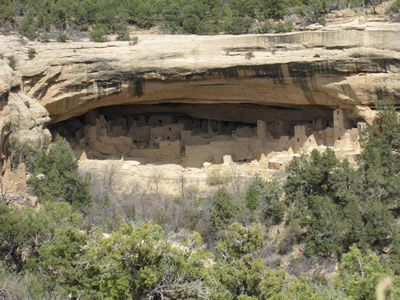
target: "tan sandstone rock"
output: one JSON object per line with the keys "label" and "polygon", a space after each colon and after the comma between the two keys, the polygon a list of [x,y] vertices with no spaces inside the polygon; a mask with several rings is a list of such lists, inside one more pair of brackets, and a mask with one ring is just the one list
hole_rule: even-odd
{"label": "tan sandstone rock", "polygon": [[[184,194],[194,187],[212,192],[222,184],[229,184],[233,190],[239,191],[256,172],[268,178],[282,170],[293,157],[317,149],[322,152],[328,146],[333,147],[342,158],[355,158],[359,153],[358,137],[355,130],[337,124],[309,135],[305,124],[294,126],[294,135],[274,136],[274,124],[282,133],[284,128],[277,123],[289,108],[292,119],[302,121],[301,114],[313,114],[311,120],[327,117],[318,114],[336,112],[345,115],[355,123],[362,121],[371,123],[375,116],[374,101],[384,98],[393,99],[398,105],[400,77],[400,41],[398,37],[400,23],[370,23],[355,19],[352,23],[327,26],[314,31],[296,32],[283,34],[198,36],[186,35],[138,35],[139,43],[131,46],[128,42],[95,43],[91,42],[47,43],[31,42],[18,37],[0,36],[0,50],[5,56],[14,55],[17,62],[16,72],[10,69],[6,60],[0,60],[0,97],[2,104],[0,111],[0,161],[5,160],[10,153],[8,147],[12,137],[21,142],[31,140],[40,147],[49,143],[50,133],[44,126],[48,122],[56,123],[85,113],[96,108],[127,104],[148,104],[185,103],[181,106],[161,106],[159,113],[169,113],[171,108],[177,113],[188,114],[193,118],[257,123],[257,133],[250,128],[237,128],[231,133],[236,142],[215,139],[203,145],[204,137],[193,136],[186,130],[179,130],[182,142],[188,139],[193,143],[185,148],[185,158],[179,157],[182,145],[177,137],[171,136],[171,140],[159,140],[160,134],[150,135],[152,143],[146,151],[131,143],[137,136],[146,135],[149,127],[140,133],[127,131],[131,138],[125,137],[116,127],[109,133],[109,128],[98,126],[96,117],[87,115],[89,122],[76,138],[108,159],[113,158],[118,160],[94,160],[90,153],[81,148],[80,171],[92,173],[94,179],[120,195],[134,194],[142,200],[145,194]],[[270,133],[262,123],[269,107],[283,108],[269,113]],[[34,48],[37,53],[34,59],[28,59],[28,48]],[[213,104],[225,104],[224,108],[213,109]],[[139,112],[145,114],[148,106],[142,105]],[[127,113],[137,110],[139,106],[130,106]],[[209,104],[195,109],[190,104]],[[251,104],[263,105],[263,109],[251,107]],[[271,147],[266,153],[262,143]],[[144,165],[152,159],[155,164]],[[208,134],[213,135],[210,124]],[[230,161],[243,161],[237,165]],[[254,58],[246,59],[251,52]],[[226,114],[221,120],[221,110]],[[132,160],[135,155],[141,160]]]}
{"label": "tan sandstone rock", "polygon": [[[398,37],[400,24],[378,23],[364,23],[359,25],[344,24],[327,27],[320,31],[238,36],[140,35],[138,44],[133,46],[126,42],[90,43],[30,43],[22,44],[19,38],[0,36],[0,51],[6,54],[13,53],[17,59],[17,69],[22,74],[24,89],[28,96],[38,99],[49,112],[54,123],[81,114],[96,107],[120,104],[177,102],[194,103],[253,103],[269,105],[323,105],[333,108],[339,107],[351,111],[355,117],[370,121],[369,109],[377,99],[384,97],[398,100],[400,45]],[[28,59],[27,52],[30,47],[36,48],[37,55],[33,60]],[[251,51],[255,58],[246,59],[246,54]]]}
{"label": "tan sandstone rock", "polygon": [[49,143],[51,139],[50,132],[44,127],[50,120],[47,110],[36,100],[26,95],[21,89],[21,77],[19,73],[12,70],[8,65],[5,60],[0,60],[0,169],[0,173],[4,172],[5,163],[11,154],[10,144],[21,144],[28,142],[37,147],[46,147]]}

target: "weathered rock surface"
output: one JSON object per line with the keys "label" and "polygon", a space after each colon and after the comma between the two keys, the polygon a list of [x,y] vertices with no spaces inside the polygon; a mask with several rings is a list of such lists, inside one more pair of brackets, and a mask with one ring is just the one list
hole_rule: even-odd
{"label": "weathered rock surface", "polygon": [[6,101],[6,98],[9,92],[20,85],[20,81],[18,80],[18,76],[15,76],[15,72],[9,67],[6,61],[7,60],[0,60],[0,99],[2,100],[2,104],[4,104],[3,101]]}
{"label": "weathered rock surface", "polygon": [[8,159],[11,153],[10,144],[22,144],[29,141],[33,145],[39,147],[45,147],[49,144],[51,137],[49,130],[44,127],[50,120],[47,110],[36,100],[26,95],[22,90],[22,84],[21,77],[18,72],[14,72],[8,65],[6,60],[0,60],[0,174],[4,171],[5,163]]}
{"label": "weathered rock surface", "polygon": [[[323,31],[297,32],[277,35],[199,36],[140,35],[138,44],[130,46],[128,42],[110,42],[101,44],[88,42],[76,43],[34,43],[14,37],[0,36],[0,51],[6,55],[16,55],[17,69],[22,75],[25,93],[30,97],[38,99],[49,112],[53,123],[85,113],[92,108],[118,104],[183,102],[188,103],[250,103],[285,106],[295,105],[322,105],[334,108],[340,107],[352,112],[354,118],[370,121],[373,116],[369,109],[377,99],[384,97],[400,102],[400,57],[399,24],[377,23],[361,24],[354,22],[349,25],[337,25],[325,27]],[[28,48],[35,48],[38,54],[31,61],[28,57]]]}

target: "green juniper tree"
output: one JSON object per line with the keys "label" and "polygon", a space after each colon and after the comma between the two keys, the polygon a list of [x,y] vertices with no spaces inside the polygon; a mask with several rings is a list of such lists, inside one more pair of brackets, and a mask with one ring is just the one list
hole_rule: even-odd
{"label": "green juniper tree", "polygon": [[35,164],[28,164],[34,168],[29,170],[34,176],[28,182],[41,202],[52,201],[65,201],[70,203],[77,207],[88,205],[91,200],[89,184],[88,179],[83,179],[78,176],[78,167],[76,157],[67,141],[59,136],[57,136],[54,143],[51,144],[48,151],[43,150]]}
{"label": "green juniper tree", "polygon": [[219,188],[214,197],[213,205],[210,212],[212,226],[215,233],[226,228],[232,221],[234,216],[237,214],[237,208],[225,188]]}

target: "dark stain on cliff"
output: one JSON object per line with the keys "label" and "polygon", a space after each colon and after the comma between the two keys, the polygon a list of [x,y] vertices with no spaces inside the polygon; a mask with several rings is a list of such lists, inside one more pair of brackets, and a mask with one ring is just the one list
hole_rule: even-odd
{"label": "dark stain on cliff", "polygon": [[[131,96],[135,97],[139,97],[144,95],[145,81],[145,79],[141,78],[132,78],[127,81],[129,81],[129,85],[128,89]],[[142,76],[142,74],[139,75]]]}
{"label": "dark stain on cliff", "polygon": [[218,74],[218,77],[227,79],[232,78],[239,78],[239,76],[238,67],[230,67],[228,68],[211,70],[209,73],[214,74]]}
{"label": "dark stain on cliff", "polygon": [[196,84],[196,86],[203,87],[208,87],[223,86],[232,86],[237,84],[231,83],[216,83],[214,84]]}
{"label": "dark stain on cliff", "polygon": [[107,96],[115,94],[119,94],[121,91],[121,81],[98,81],[96,82],[97,86],[97,99],[99,99],[105,96]]}
{"label": "dark stain on cliff", "polygon": [[[342,60],[325,60],[309,62],[292,62],[287,64],[290,76],[293,78],[301,78],[297,81],[302,82],[306,78],[312,78],[317,74],[336,74],[348,75],[352,73],[367,72],[385,72],[390,69],[390,65],[400,65],[400,63],[392,60],[378,58],[380,59],[358,59],[354,61]],[[184,80],[191,80],[200,77],[204,79],[208,77],[214,77],[227,79],[252,78],[268,78],[273,80],[277,84],[283,84],[285,79],[282,70],[282,66],[285,64],[268,64],[264,65],[258,65],[236,66],[224,68],[211,69],[205,72],[190,74],[184,76]],[[293,39],[293,36],[280,37],[282,38]]]}
{"label": "dark stain on cliff", "polygon": [[[305,95],[307,95],[310,93],[310,89],[308,85],[308,77],[311,81],[315,75],[314,71],[315,68],[310,65],[311,64],[297,63],[290,63],[289,62],[288,67],[289,74],[294,84],[300,88]],[[319,71],[321,71],[320,67],[319,69],[318,67]]]}
{"label": "dark stain on cliff", "polygon": [[[375,70],[378,72],[388,72],[390,68],[391,63],[393,63],[390,60],[386,59],[375,59],[371,60],[371,63],[374,64]],[[394,64],[396,63],[393,60]]]}
{"label": "dark stain on cliff", "polygon": [[145,80],[143,79],[137,79],[134,81],[135,91],[135,96],[141,97],[140,96],[144,95],[144,90]]}
{"label": "dark stain on cliff", "polygon": [[215,76],[221,78],[228,79],[235,78],[235,79],[242,78],[267,78],[272,79],[275,84],[284,84],[284,76],[282,70],[282,64],[273,64],[269,65],[238,66],[220,69],[214,69],[209,71],[207,75]]}

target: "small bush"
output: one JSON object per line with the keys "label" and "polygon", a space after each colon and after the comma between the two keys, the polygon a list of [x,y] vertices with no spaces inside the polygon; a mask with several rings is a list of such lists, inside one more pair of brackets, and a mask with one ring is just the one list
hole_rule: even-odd
{"label": "small bush", "polygon": [[37,27],[33,18],[34,17],[29,16],[25,16],[27,17],[24,17],[23,22],[18,28],[18,31],[23,35],[28,38],[28,39],[33,40],[38,36],[37,29]]}
{"label": "small bush", "polygon": [[237,215],[238,211],[237,207],[234,203],[231,197],[228,193],[224,187],[218,189],[213,198],[213,204],[210,210],[210,216],[213,229],[214,233],[220,230],[226,229],[227,226],[232,223],[233,218]]}
{"label": "small bush", "polygon": [[279,201],[274,201],[274,202],[270,204],[268,208],[264,209],[264,218],[267,224],[270,224],[275,225],[279,224],[283,221],[286,209],[286,208],[285,204]]}
{"label": "small bush", "polygon": [[267,22],[265,23],[261,26],[256,29],[256,32],[261,34],[263,33],[267,33],[271,32],[272,28],[272,26],[270,22]]}
{"label": "small bush", "polygon": [[41,155],[41,150],[35,145],[31,141],[20,143],[15,137],[10,139],[11,161],[11,168],[13,169],[17,168],[20,163],[24,163],[26,168],[28,172],[32,173],[37,167],[37,163]]}
{"label": "small bush", "polygon": [[93,26],[93,30],[90,32],[90,36],[93,41],[98,42],[105,42],[107,41],[107,37],[106,37],[104,28],[101,24],[97,24]]}
{"label": "small bush", "polygon": [[290,32],[294,30],[294,25],[293,23],[289,21],[289,22],[274,24],[272,27],[273,30],[277,33],[285,33]]}
{"label": "small bush", "polygon": [[24,101],[24,103],[29,110],[30,107],[30,105],[29,101]]}
{"label": "small bush", "polygon": [[247,33],[252,25],[253,21],[249,16],[229,16],[225,17],[222,23],[224,33],[234,34],[238,34]]}
{"label": "small bush", "polygon": [[16,68],[16,61],[14,56],[8,56],[7,58],[9,61],[9,65],[14,71]]}
{"label": "small bush", "polygon": [[58,43],[59,42],[65,43],[68,39],[68,36],[65,34],[63,33],[59,35],[57,39]]}
{"label": "small bush", "polygon": [[46,43],[50,42],[50,38],[49,34],[45,33],[40,36],[40,40],[44,43]]}
{"label": "small bush", "polygon": [[138,42],[138,37],[134,37],[130,40],[132,41],[128,44],[131,45],[136,45]]}
{"label": "small bush", "polygon": [[125,26],[121,26],[117,32],[117,40],[122,41],[131,41],[131,37],[130,37],[128,28]]}
{"label": "small bush", "polygon": [[287,254],[292,250],[293,245],[297,244],[301,239],[302,232],[300,226],[297,221],[291,221],[287,227],[285,229],[285,234],[283,238],[280,242],[278,248],[278,253],[282,255]]}
{"label": "small bush", "polygon": [[2,53],[0,53],[0,59],[3,59],[4,58],[4,54]]}
{"label": "small bush", "polygon": [[136,215],[136,209],[134,204],[133,203],[130,207],[126,208],[126,214],[128,218],[128,219],[133,220],[135,219]]}
{"label": "small bush", "polygon": [[280,201],[281,196],[283,192],[279,184],[275,181],[269,181],[257,174],[250,182],[247,192],[245,200],[245,204],[247,208],[252,214],[256,213],[260,217],[260,221],[264,222],[268,226],[272,225],[276,225],[282,222],[285,214],[286,208],[285,204]]}
{"label": "small bush", "polygon": [[248,51],[245,56],[245,59],[248,60],[249,60],[255,57],[254,53],[252,51]]}
{"label": "small bush", "polygon": [[[22,275],[12,271],[7,267],[5,263],[1,263],[0,275],[1,289],[1,299],[27,299],[31,298],[32,294],[36,294],[33,289],[40,290],[41,288],[40,284],[36,276],[35,276],[29,272],[27,272]],[[38,300],[41,297],[37,297]],[[34,285],[34,289],[32,288]]]}
{"label": "small bush", "polygon": [[[80,208],[89,205],[91,200],[89,178],[82,178],[78,176],[77,165],[75,154],[66,140],[57,135],[55,141],[49,147],[49,151],[41,151],[39,158],[34,161],[31,165],[31,170],[32,176],[28,182],[29,186],[33,189],[40,202],[59,201],[67,201],[75,208]],[[45,176],[42,180],[35,176],[39,174],[44,174]]]}
{"label": "small bush", "polygon": [[391,7],[387,9],[386,14],[395,13],[396,13],[400,12],[400,0],[397,0],[397,1],[393,3]]}
{"label": "small bush", "polygon": [[322,17],[318,18],[318,23],[324,26],[325,26],[327,22],[325,18],[326,17]]}
{"label": "small bush", "polygon": [[29,59],[33,59],[36,55],[37,54],[35,49],[33,48],[29,48],[28,53],[28,55]]}

